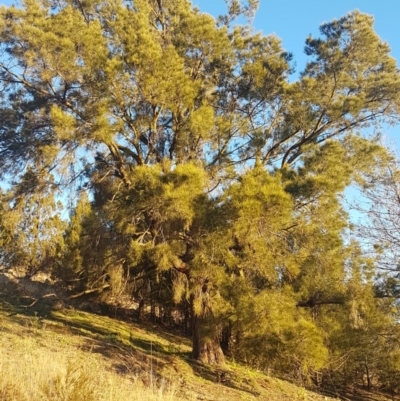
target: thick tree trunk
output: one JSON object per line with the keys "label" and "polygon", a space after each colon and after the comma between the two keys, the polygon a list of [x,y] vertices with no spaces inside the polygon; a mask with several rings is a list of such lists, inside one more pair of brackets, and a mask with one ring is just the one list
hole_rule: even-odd
{"label": "thick tree trunk", "polygon": [[204,327],[204,322],[202,318],[198,317],[193,317],[192,322],[193,354],[193,358],[203,363],[215,365],[223,365],[225,362],[225,357],[221,348],[218,332],[217,328]]}
{"label": "thick tree trunk", "polygon": [[193,303],[193,298],[191,307],[192,321],[193,358],[200,362],[215,365],[221,365],[225,364],[225,357],[220,344],[220,331],[217,325],[211,319],[207,319],[205,311],[199,314],[194,310]]}

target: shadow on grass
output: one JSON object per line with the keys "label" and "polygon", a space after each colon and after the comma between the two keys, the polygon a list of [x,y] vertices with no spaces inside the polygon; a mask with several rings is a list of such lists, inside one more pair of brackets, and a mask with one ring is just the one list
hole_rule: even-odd
{"label": "shadow on grass", "polygon": [[261,394],[257,389],[257,384],[252,382],[252,381],[242,375],[238,375],[233,371],[225,368],[212,366],[200,363],[192,360],[191,363],[192,368],[195,375],[200,377],[211,382],[237,390],[248,393],[254,396],[258,396]]}
{"label": "shadow on grass", "polygon": [[[162,380],[168,370],[170,377],[185,375],[185,371],[194,373],[194,375],[210,382],[215,383],[252,394],[256,394],[254,388],[240,380],[231,372],[198,363],[191,359],[187,339],[154,325],[147,323],[140,323],[126,322],[113,318],[73,309],[60,311],[55,311],[52,306],[52,302],[48,300],[41,300],[33,306],[29,306],[32,302],[32,298],[26,298],[17,294],[10,294],[0,293],[0,309],[6,312],[9,319],[35,334],[40,335],[43,328],[67,335],[76,335],[80,337],[83,350],[100,354],[111,361],[113,368],[120,374],[131,374],[148,377],[155,380]],[[172,368],[179,359],[178,368]],[[42,327],[41,321],[46,322]]]}

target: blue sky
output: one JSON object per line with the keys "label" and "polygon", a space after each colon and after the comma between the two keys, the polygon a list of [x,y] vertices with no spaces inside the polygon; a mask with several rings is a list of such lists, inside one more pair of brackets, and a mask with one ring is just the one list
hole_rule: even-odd
{"label": "blue sky", "polygon": [[[256,31],[261,31],[265,34],[273,33],[281,39],[285,49],[293,54],[297,72],[303,70],[306,60],[303,50],[305,40],[309,34],[317,37],[320,24],[339,18],[352,10],[356,9],[374,16],[375,20],[375,29],[381,38],[389,44],[392,50],[392,56],[397,59],[400,65],[400,0],[260,0],[260,6],[255,19],[254,24]],[[197,6],[200,10],[216,16],[224,12],[226,8],[224,0],[192,0],[193,4]],[[388,127],[387,131],[393,139],[397,139],[398,147],[400,147],[400,127]],[[0,0],[0,4],[10,5],[18,0]]]}
{"label": "blue sky", "polygon": [[[388,42],[392,49],[392,55],[400,61],[400,0],[260,0],[260,5],[254,23],[255,29],[266,34],[274,33],[282,40],[285,49],[293,53],[299,67],[303,65],[305,59],[303,53],[304,41],[309,34],[317,35],[320,24],[338,18],[355,9],[375,16],[375,28],[381,38]],[[226,9],[224,0],[192,0],[192,3],[200,8],[200,10],[216,16]],[[18,0],[0,0],[0,4],[9,5],[13,3],[18,3]]]}
{"label": "blue sky", "polygon": [[[309,34],[317,37],[320,24],[339,18],[352,10],[356,9],[374,16],[375,20],[375,29],[381,38],[389,44],[392,50],[392,56],[400,63],[400,0],[260,0],[260,6],[254,22],[255,31],[261,31],[265,34],[273,33],[281,39],[285,49],[293,54],[297,72],[301,71],[305,65],[306,59],[303,50],[305,40]],[[224,12],[226,8],[224,0],[192,0],[193,4],[197,6],[200,10],[216,16]],[[386,127],[386,133],[397,142],[396,146],[400,148],[400,127]],[[0,4],[8,5],[18,0],[0,0]]]}
{"label": "blue sky", "polygon": [[[390,44],[393,56],[400,61],[400,25],[399,21],[400,9],[400,1],[395,0],[279,0],[260,0],[260,6],[253,25],[257,31],[261,31],[265,34],[273,33],[281,39],[286,50],[293,53],[299,67],[304,66],[305,58],[303,52],[305,39],[309,34],[318,35],[319,26],[324,22],[329,22],[340,17],[353,10],[357,9],[375,17],[375,29],[381,38]],[[197,5],[199,9],[213,15],[218,15],[226,9],[224,0],[193,0],[193,4]]]}
{"label": "blue sky", "polygon": [[[323,23],[338,19],[350,11],[357,9],[362,12],[372,15],[375,19],[375,29],[379,36],[391,46],[392,54],[400,66],[400,0],[260,0],[260,6],[253,25],[256,31],[261,31],[265,34],[273,33],[281,39],[285,50],[293,54],[297,72],[301,71],[305,65],[306,59],[303,51],[305,40],[309,35],[319,36],[319,26]],[[193,4],[197,6],[200,10],[216,16],[224,12],[226,8],[224,0],[192,0]],[[398,127],[385,127],[385,132],[388,136],[396,141],[396,147],[400,149],[400,126]]]}
{"label": "blue sky", "polygon": [[[293,54],[293,59],[296,64],[296,73],[302,71],[307,59],[303,51],[306,38],[310,35],[319,37],[319,26],[323,23],[338,19],[349,12],[357,9],[374,17],[375,21],[374,27],[379,36],[390,45],[392,55],[400,67],[400,0],[260,0],[260,6],[253,24],[256,31],[261,31],[265,34],[274,34],[281,39],[284,49]],[[226,8],[224,0],[194,0],[192,1],[200,10],[216,16],[223,13]],[[385,144],[390,147],[399,154],[400,144],[400,125],[395,127],[385,126],[382,130],[385,136]],[[366,202],[357,190],[351,188],[346,191],[346,196],[349,202]],[[362,221],[366,217],[350,207],[350,216],[354,223]]]}

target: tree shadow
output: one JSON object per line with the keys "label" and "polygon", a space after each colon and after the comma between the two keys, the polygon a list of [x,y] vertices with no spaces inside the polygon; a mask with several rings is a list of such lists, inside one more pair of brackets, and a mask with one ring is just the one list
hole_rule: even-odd
{"label": "tree shadow", "polygon": [[243,375],[236,374],[233,370],[223,367],[217,367],[205,364],[193,360],[192,359],[190,363],[192,368],[195,375],[200,377],[215,384],[216,382],[220,385],[244,392],[248,393],[254,396],[260,396],[260,392],[256,389],[257,383],[253,382],[247,378],[243,377]]}
{"label": "tree shadow", "polygon": [[[48,299],[40,299],[32,306],[32,297],[26,297],[16,290],[15,283],[9,287],[10,291],[0,292],[0,308],[8,312],[11,319],[26,329],[45,320],[47,327],[61,334],[70,334],[79,336],[83,343],[81,347],[84,351],[97,353],[112,361],[113,370],[121,374],[132,374],[152,380],[161,380],[166,376],[161,373],[178,359],[186,365],[186,369],[192,371],[194,375],[211,383],[215,383],[254,395],[258,394],[253,385],[229,370],[199,363],[191,359],[190,347],[188,339],[157,325],[146,322],[137,323],[118,319],[112,317],[85,312],[80,309],[65,309],[61,311],[54,310],[54,303]],[[34,327],[36,334],[40,335],[40,327]]]}

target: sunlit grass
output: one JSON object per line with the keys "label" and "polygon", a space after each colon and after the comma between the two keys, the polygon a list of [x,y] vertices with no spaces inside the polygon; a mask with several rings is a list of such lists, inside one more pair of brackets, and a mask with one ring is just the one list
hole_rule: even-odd
{"label": "sunlit grass", "polygon": [[66,331],[59,333],[52,331],[56,326],[49,322],[40,320],[35,316],[31,317],[22,316],[13,321],[1,316],[0,335],[0,401],[123,401],[127,400],[138,401],[159,401],[163,400],[172,401],[178,400],[174,386],[165,380],[150,376],[152,371],[141,370],[135,374],[119,374],[111,365],[116,361],[108,361],[101,353],[92,352],[85,343],[85,337],[73,336]]}
{"label": "sunlit grass", "polygon": [[278,401],[300,400],[319,401],[326,398],[237,364],[228,364],[223,370],[205,365],[197,364],[190,360],[190,344],[188,339],[150,324],[146,325],[123,321],[72,309],[54,312],[45,309],[29,310],[2,303],[0,298],[0,401],[179,401],[210,400],[233,401],[255,401],[259,400]]}

